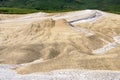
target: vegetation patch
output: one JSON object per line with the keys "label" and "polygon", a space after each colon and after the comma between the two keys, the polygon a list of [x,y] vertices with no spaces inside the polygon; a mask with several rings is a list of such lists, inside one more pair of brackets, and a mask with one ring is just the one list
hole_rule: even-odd
{"label": "vegetation patch", "polygon": [[[97,9],[110,12],[116,13],[120,14],[120,0],[0,0],[0,13],[10,13],[14,14],[15,13],[20,14],[31,13],[40,11],[49,12],[61,12],[70,11],[77,10],[92,9]],[[11,9],[12,8],[14,9]]]}

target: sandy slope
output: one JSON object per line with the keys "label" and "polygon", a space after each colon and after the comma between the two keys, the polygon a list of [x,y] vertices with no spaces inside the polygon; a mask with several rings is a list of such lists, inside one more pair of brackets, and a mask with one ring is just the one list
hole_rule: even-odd
{"label": "sandy slope", "polygon": [[116,14],[107,13],[97,10],[82,10],[84,11],[79,11],[60,13],[36,13],[25,15],[21,17],[13,19],[3,20],[0,21],[0,63],[2,64],[6,64],[19,65],[13,70],[15,70],[19,73],[26,74],[24,73],[43,72],[60,69],[80,69],[101,70],[120,70],[120,44],[120,30],[119,26],[120,24],[120,16]]}
{"label": "sandy slope", "polygon": [[24,16],[24,15],[12,14],[0,14],[0,21],[3,20],[11,19],[18,18]]}

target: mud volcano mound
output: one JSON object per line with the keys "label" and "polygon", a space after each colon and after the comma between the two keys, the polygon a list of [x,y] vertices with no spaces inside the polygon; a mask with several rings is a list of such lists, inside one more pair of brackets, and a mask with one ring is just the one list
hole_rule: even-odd
{"label": "mud volcano mound", "polygon": [[30,14],[32,15],[24,15],[24,17],[14,18],[16,19],[1,20],[0,23],[0,64],[9,64],[16,65],[18,66],[14,69],[19,73],[23,74],[27,73],[40,72],[44,72],[53,70],[64,69],[80,69],[101,70],[120,70],[120,65],[117,63],[120,63],[120,48],[119,50],[120,46],[119,47],[120,41],[120,30],[119,26],[120,20],[120,16],[115,14],[107,13],[101,11],[95,10],[82,10],[84,11],[79,11],[63,13],[44,13],[44,15],[40,13]]}

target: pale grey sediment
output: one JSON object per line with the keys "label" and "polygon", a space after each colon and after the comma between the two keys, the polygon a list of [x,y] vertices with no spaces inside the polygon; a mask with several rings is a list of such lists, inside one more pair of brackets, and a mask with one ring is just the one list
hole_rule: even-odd
{"label": "pale grey sediment", "polygon": [[120,72],[118,71],[102,71],[86,70],[76,70],[78,69],[73,70],[69,69],[63,70],[59,70],[53,71],[46,73],[40,73],[26,74],[24,75],[18,74],[14,71],[9,68],[13,68],[12,66],[4,65],[0,65],[0,80],[120,80]]}

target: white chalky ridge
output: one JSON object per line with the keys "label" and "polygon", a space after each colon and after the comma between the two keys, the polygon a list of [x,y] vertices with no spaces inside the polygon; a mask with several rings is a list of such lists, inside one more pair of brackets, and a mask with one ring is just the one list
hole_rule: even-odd
{"label": "white chalky ridge", "polygon": [[115,36],[114,38],[113,36],[114,42],[113,43],[109,43],[101,48],[93,51],[92,53],[97,54],[103,54],[112,49],[117,47],[120,43],[120,37],[119,36]]}
{"label": "white chalky ridge", "polygon": [[[95,10],[93,14],[87,17],[83,18],[70,21],[69,22],[70,26],[71,24],[71,29],[75,30],[76,31],[81,32],[81,33],[86,35],[84,36],[91,36],[95,34],[93,32],[86,29],[75,26],[74,25],[78,23],[87,22],[89,22],[94,21],[98,19],[106,13],[100,12],[102,11]],[[86,12],[85,10],[83,14],[85,14],[93,11],[91,10],[86,10]],[[76,15],[77,15],[77,14],[76,13]],[[68,17],[68,16],[67,15],[67,17]]]}

